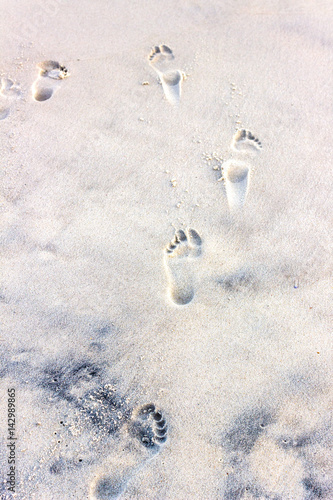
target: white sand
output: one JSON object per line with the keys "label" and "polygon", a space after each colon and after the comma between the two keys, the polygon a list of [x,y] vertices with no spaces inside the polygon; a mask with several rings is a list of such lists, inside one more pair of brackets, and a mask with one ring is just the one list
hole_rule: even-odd
{"label": "white sand", "polygon": [[[146,1],[60,0],[3,2],[0,22],[1,76],[13,81],[0,97],[1,166],[0,200],[1,258],[0,291],[1,318],[0,499],[173,499],[333,499],[330,406],[332,280],[332,33],[333,11],[331,1]],[[173,303],[165,251],[176,230],[193,228],[202,238],[202,255],[182,254],[176,273],[177,286],[193,286],[193,299],[184,306]],[[166,44],[174,53],[169,69],[184,74],[178,107],[167,101],[168,89],[158,83],[158,74],[147,61],[152,46]],[[230,213],[220,166],[231,159],[249,164],[251,181],[243,206]],[[12,496],[5,481],[7,473],[7,388],[15,387],[17,401],[16,496]],[[32,96],[40,62],[54,60],[67,67],[71,76],[56,81],[51,98],[39,103]],[[231,147],[234,133],[244,127],[262,143],[262,149]],[[168,426],[167,441],[157,444],[159,409]],[[154,402],[155,413],[140,415],[140,406]],[[140,442],[144,434],[152,447]]]}

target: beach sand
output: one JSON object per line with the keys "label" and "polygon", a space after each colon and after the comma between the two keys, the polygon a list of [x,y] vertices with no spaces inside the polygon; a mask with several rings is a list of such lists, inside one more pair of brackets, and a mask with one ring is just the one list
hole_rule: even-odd
{"label": "beach sand", "polygon": [[[332,34],[333,10],[331,1],[193,1],[62,0],[2,2],[0,26],[1,56],[0,126],[1,142],[0,220],[1,256],[0,291],[1,320],[0,493],[2,500],[136,499],[177,500],[238,499],[305,500],[333,498],[331,405],[332,217]],[[10,388],[15,388],[15,492],[9,490],[8,397]]]}

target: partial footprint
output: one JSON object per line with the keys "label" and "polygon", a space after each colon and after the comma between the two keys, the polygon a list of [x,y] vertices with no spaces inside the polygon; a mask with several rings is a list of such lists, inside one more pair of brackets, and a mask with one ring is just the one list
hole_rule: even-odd
{"label": "partial footprint", "polygon": [[11,111],[13,105],[15,101],[21,97],[21,91],[18,85],[15,85],[12,80],[5,78],[1,78],[0,98],[1,96],[0,105],[0,121],[8,117]]}
{"label": "partial footprint", "polygon": [[68,71],[66,67],[61,65],[55,61],[45,61],[38,64],[37,66],[39,69],[39,76],[33,84],[32,88],[32,92],[33,98],[37,101],[44,101],[50,99],[54,93],[59,88],[61,80],[69,76]]}
{"label": "partial footprint", "polygon": [[183,72],[177,69],[172,68],[174,57],[171,49],[165,45],[160,45],[153,48],[148,58],[151,65],[157,73],[160,79],[166,99],[173,105],[179,104],[181,93],[182,82],[184,78]]}
{"label": "partial footprint", "polygon": [[157,410],[154,404],[148,404],[140,408],[134,415],[130,428],[130,433],[140,441],[146,448],[150,448],[158,451],[159,447],[167,441],[167,423],[160,410]]}
{"label": "partial footprint", "polygon": [[241,209],[244,205],[248,193],[250,181],[250,166],[244,162],[237,160],[231,159],[223,163],[222,168],[222,173],[225,186],[228,203],[231,212]]}
{"label": "partial footprint", "polygon": [[151,64],[153,64],[159,71],[163,72],[167,70],[169,65],[170,61],[174,60],[174,56],[172,51],[168,46],[164,45],[159,45],[161,46],[156,46],[152,49],[150,54],[148,58]]}
{"label": "partial footprint", "polygon": [[231,148],[236,151],[247,153],[250,152],[254,153],[259,152],[262,148],[261,142],[249,131],[245,129],[239,129],[235,134],[232,139]]}
{"label": "partial footprint", "polygon": [[183,230],[178,230],[174,237],[165,250],[165,259],[164,259],[168,281],[168,289],[171,300],[176,304],[181,305],[188,304],[193,299],[195,291],[195,278],[193,270],[193,258],[199,257],[201,253],[202,240],[198,233],[193,229],[188,229],[187,236]]}
{"label": "partial footprint", "polygon": [[89,500],[103,500],[118,499],[126,489],[126,485],[129,479],[126,476],[126,471],[122,466],[122,471],[117,473],[115,470],[112,474],[106,472],[97,474],[90,484]]}
{"label": "partial footprint", "polygon": [[155,404],[147,404],[137,409],[133,414],[130,422],[128,426],[128,433],[117,446],[112,446],[112,450],[110,450],[110,457],[104,463],[102,471],[95,475],[90,485],[89,500],[103,500],[116,499],[120,498],[125,491],[128,483],[133,477],[146,463],[149,460],[156,456],[167,439],[167,423],[161,411],[156,409]]}

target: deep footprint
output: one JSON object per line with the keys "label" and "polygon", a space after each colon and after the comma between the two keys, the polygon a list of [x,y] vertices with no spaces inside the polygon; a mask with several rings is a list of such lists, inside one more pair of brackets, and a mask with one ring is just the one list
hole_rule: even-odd
{"label": "deep footprint", "polygon": [[61,81],[69,76],[68,71],[66,67],[61,65],[55,61],[45,61],[38,64],[39,75],[32,87],[32,94],[35,101],[41,102],[45,101],[51,98],[55,92],[59,87]]}
{"label": "deep footprint", "polygon": [[164,259],[168,281],[168,290],[171,300],[176,304],[181,305],[185,305],[191,302],[195,293],[195,276],[192,268],[193,264],[192,260],[200,256],[202,251],[202,241],[200,235],[193,229],[188,229],[187,236],[183,230],[178,230],[173,239],[166,248],[165,253],[165,259]]}
{"label": "deep footprint", "polygon": [[89,500],[103,500],[120,498],[126,489],[127,484],[136,473],[144,466],[147,461],[156,456],[167,439],[167,431],[168,427],[165,419],[161,411],[157,409],[154,404],[147,404],[134,411],[132,416],[131,421],[128,425],[128,436],[133,443],[128,443],[127,446],[122,445],[119,449],[119,457],[114,456],[114,449],[111,459],[104,464],[104,471],[95,476],[90,486]]}
{"label": "deep footprint", "polygon": [[160,79],[166,99],[173,105],[179,104],[181,93],[182,82],[184,78],[183,72],[177,69],[172,68],[172,61],[175,59],[171,49],[165,45],[161,45],[159,46],[155,46],[148,57],[150,65],[152,66],[157,73]]}
{"label": "deep footprint", "polygon": [[8,117],[11,111],[12,106],[15,101],[21,97],[21,91],[18,85],[15,85],[13,81],[7,78],[1,78],[0,99],[0,121]]}
{"label": "deep footprint", "polygon": [[258,138],[255,137],[249,130],[243,129],[239,129],[235,134],[232,139],[231,148],[236,151],[245,153],[249,152],[256,153],[262,149],[262,145]]}
{"label": "deep footprint", "polygon": [[249,190],[250,180],[250,166],[241,161],[232,159],[225,162],[222,166],[222,171],[226,192],[229,208],[231,212],[237,211],[243,207]]}

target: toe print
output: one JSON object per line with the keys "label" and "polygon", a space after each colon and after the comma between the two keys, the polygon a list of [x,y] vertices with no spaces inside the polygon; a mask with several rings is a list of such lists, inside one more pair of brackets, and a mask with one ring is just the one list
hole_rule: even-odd
{"label": "toe print", "polygon": [[249,131],[245,129],[241,129],[237,131],[232,140],[231,147],[233,150],[241,152],[255,152],[253,153],[259,152],[262,148],[261,142]]}
{"label": "toe print", "polygon": [[156,411],[153,415],[153,419],[154,419],[156,425],[155,432],[156,436],[155,439],[158,444],[161,444],[167,441],[167,431],[168,429],[167,424],[165,419],[160,411]]}
{"label": "toe print", "polygon": [[195,274],[193,270],[193,259],[200,256],[202,251],[202,241],[200,235],[193,229],[188,229],[187,234],[182,230],[178,230],[173,238],[166,248],[165,253],[165,264],[168,281],[168,292],[172,301],[176,304],[181,305],[185,305],[192,301],[195,291]]}
{"label": "toe print", "polygon": [[61,65],[55,61],[45,61],[40,63],[37,67],[39,68],[39,75],[34,83],[32,88],[32,92],[33,98],[37,101],[41,102],[50,99],[56,90],[58,90],[61,81],[69,76],[68,71],[66,67]]}
{"label": "toe print", "polygon": [[144,447],[154,449],[165,443],[167,439],[167,424],[165,419],[160,411],[156,409],[155,405],[149,404],[139,408],[135,414],[130,429],[130,433],[140,441]]}
{"label": "toe print", "polygon": [[127,432],[118,443],[114,442],[111,451],[110,455],[103,464],[102,469],[96,472],[90,483],[89,500],[103,500],[120,498],[126,489],[129,481],[146,465],[154,458],[157,457],[167,439],[167,423],[161,411],[157,409],[154,404],[147,404],[136,409],[133,413],[130,421],[127,426]]}
{"label": "toe print", "polygon": [[[178,230],[175,234],[174,238],[171,241],[166,248],[166,252],[169,254],[174,253],[174,251],[178,246],[179,244],[188,242],[187,241],[187,237],[184,231],[182,230]],[[188,255],[188,247],[184,245],[183,247],[179,247],[178,250],[178,255],[184,255],[182,256]]]}
{"label": "toe print", "polygon": [[172,61],[175,59],[171,49],[165,45],[161,45],[159,46],[155,46],[148,57],[150,65],[152,66],[157,73],[160,79],[166,99],[173,105],[179,104],[181,93],[181,87],[184,76],[181,70],[172,67]]}
{"label": "toe print", "polygon": [[152,49],[150,54],[149,54],[148,58],[151,64],[153,64],[155,68],[161,71],[165,70],[168,66],[168,63],[174,59],[174,56],[172,51],[168,46],[164,45],[159,45],[161,46],[156,46]]}

